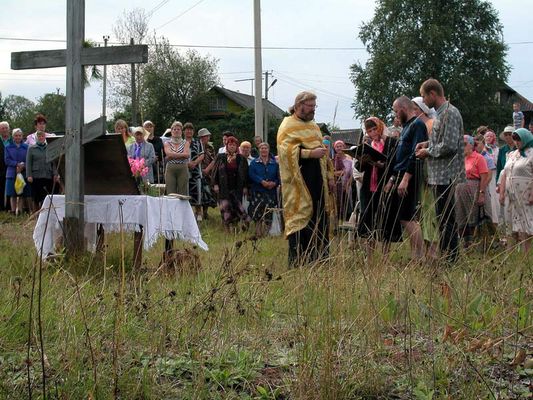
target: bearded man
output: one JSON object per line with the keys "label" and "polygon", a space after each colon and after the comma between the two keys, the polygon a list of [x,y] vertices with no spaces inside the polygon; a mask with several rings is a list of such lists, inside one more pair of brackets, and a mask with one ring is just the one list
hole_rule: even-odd
{"label": "bearded man", "polygon": [[393,110],[401,123],[402,127],[397,148],[393,174],[384,189],[387,193],[393,184],[397,183],[397,190],[400,201],[398,216],[401,224],[409,236],[411,245],[411,256],[413,260],[421,259],[423,255],[423,242],[420,224],[416,219],[418,208],[420,187],[423,176],[423,165],[421,160],[417,160],[415,156],[415,149],[417,144],[428,140],[427,128],[424,122],[418,118],[411,100],[405,96],[401,96],[394,101]]}
{"label": "bearded man", "polygon": [[294,105],[289,108],[290,116],[284,118],[277,133],[277,145],[280,167],[283,207],[285,223],[285,235],[289,243],[289,266],[292,267],[309,263],[326,258],[328,254],[329,238],[329,215],[332,205],[329,197],[328,190],[333,190],[334,183],[332,166],[327,156],[327,149],[323,144],[323,138],[320,129],[314,121],[316,105],[316,94],[306,91],[297,94]]}

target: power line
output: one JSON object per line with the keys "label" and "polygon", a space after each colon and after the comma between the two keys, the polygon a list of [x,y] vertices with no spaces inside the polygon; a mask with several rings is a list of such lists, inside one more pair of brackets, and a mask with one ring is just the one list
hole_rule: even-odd
{"label": "power line", "polygon": [[168,0],[163,0],[155,6],[147,13],[148,17],[150,17],[157,11],[162,7],[170,1]]}
{"label": "power line", "polygon": [[298,80],[286,74],[281,73],[277,71],[276,71],[278,75],[280,75],[285,78],[295,82],[302,86],[312,89],[318,92],[322,92],[324,94],[332,96],[336,98],[344,99],[346,101],[353,101],[353,99],[343,95],[314,87],[309,85],[304,82]]}
{"label": "power line", "polygon": [[156,30],[158,30],[172,22],[179,18],[197,6],[205,0],[200,0],[193,5],[167,22],[160,26],[155,29]]}
{"label": "power line", "polygon": [[[314,51],[318,50],[320,51],[324,50],[339,51],[367,50],[365,47],[298,47],[276,46],[262,46],[262,49],[267,50],[310,50]],[[255,49],[254,46],[221,45],[203,45],[169,44],[173,47],[196,48],[232,49]],[[62,39],[50,39],[28,38],[0,37],[0,40],[13,41],[45,42],[51,42],[66,43],[66,40]],[[515,42],[505,43],[508,45],[518,45],[533,44],[533,41],[524,41],[522,42]],[[108,42],[108,44],[117,45],[124,45],[124,43],[118,42]],[[103,44],[103,42],[95,41],[94,44]],[[201,2],[206,0],[200,0],[197,4]],[[147,44],[150,46],[155,46],[152,44]],[[174,18],[179,17],[180,15]]]}

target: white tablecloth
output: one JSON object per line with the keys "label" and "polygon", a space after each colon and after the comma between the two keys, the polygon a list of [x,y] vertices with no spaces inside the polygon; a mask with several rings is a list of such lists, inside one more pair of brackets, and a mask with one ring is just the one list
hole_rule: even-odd
{"label": "white tablecloth", "polygon": [[[108,195],[104,196],[85,195],[85,236],[88,246],[91,251],[95,250],[97,225],[102,225],[106,232],[119,232],[122,224],[123,231],[140,231],[140,225],[144,228],[144,249],[149,249],[162,236],[168,239],[178,239],[191,242],[208,251],[208,245],[203,241],[190,204],[185,200],[137,195],[133,196]],[[33,235],[34,242],[39,254],[42,245],[44,256],[53,253],[55,245],[62,234],[62,221],[65,215],[65,196],[54,194],[51,206],[51,196],[47,196],[43,203]],[[49,221],[46,231],[45,227],[49,209]],[[122,220],[119,214],[122,208]]]}

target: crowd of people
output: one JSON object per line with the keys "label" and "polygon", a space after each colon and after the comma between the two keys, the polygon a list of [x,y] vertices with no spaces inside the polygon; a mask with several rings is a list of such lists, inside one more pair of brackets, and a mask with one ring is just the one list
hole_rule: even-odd
{"label": "crowd of people", "polygon": [[46,158],[47,137],[56,136],[46,132],[47,118],[41,114],[37,114],[34,121],[35,131],[25,138],[21,129],[17,127],[11,131],[9,123],[5,121],[0,122],[0,155],[0,190],[1,196],[0,209],[16,215],[24,211],[34,212],[39,209],[46,195],[59,192],[60,188],[60,178],[52,162],[48,162]]}
{"label": "crowd of people", "polygon": [[267,143],[263,143],[260,137],[255,137],[253,149],[249,141],[240,142],[231,131],[223,132],[223,145],[217,152],[210,141],[211,133],[207,128],[200,128],[197,133],[193,124],[174,121],[168,131],[160,137],[154,134],[154,124],[150,121],[145,121],[143,126],[130,128],[124,120],[116,120],[115,131],[121,134],[126,147],[128,157],[132,159],[143,159],[148,169],[145,179],[150,183],[164,183],[166,195],[176,194],[188,197],[198,222],[209,217],[208,208],[218,206],[223,225],[227,231],[234,225],[239,225],[241,229],[248,229],[251,221],[255,222],[257,236],[263,236],[269,232],[273,219],[273,213],[278,209],[279,167]]}
{"label": "crowd of people", "polygon": [[[436,79],[429,79],[420,86],[420,96],[412,99],[400,95],[393,103],[394,123],[390,129],[379,118],[371,116],[364,120],[364,133],[359,144],[349,149],[341,140],[333,144],[334,154],[330,155],[330,137],[323,137],[314,119],[317,96],[310,92],[300,92],[278,131],[278,154],[280,165],[285,232],[289,242],[289,264],[304,263],[328,258],[331,227],[346,219],[355,220],[357,237],[365,243],[367,259],[371,259],[378,245],[382,247],[382,254],[387,257],[391,243],[409,239],[412,260],[433,259],[453,263],[458,259],[460,247],[467,248],[473,244],[483,225],[488,227],[489,241],[494,247],[509,244],[511,236],[526,253],[530,251],[533,238],[533,121],[525,128],[524,116],[514,104],[513,124],[505,128],[500,137],[505,144],[499,148],[495,131],[483,125],[470,135],[465,131],[460,111],[446,99],[443,86]],[[330,224],[333,215],[337,220]]]}
{"label": "crowd of people", "polygon": [[[128,158],[144,160],[147,182],[165,184],[166,194],[188,196],[198,222],[209,217],[208,208],[218,206],[223,227],[227,230],[236,225],[245,230],[254,221],[256,236],[265,236],[272,227],[274,213],[282,208],[281,217],[289,247],[289,265],[303,264],[326,258],[329,254],[330,234],[346,221],[354,222],[358,240],[364,242],[368,259],[372,259],[378,245],[386,258],[392,243],[409,239],[411,259],[441,259],[452,263],[457,260],[460,247],[469,248],[475,241],[475,236],[482,224],[488,226],[496,245],[518,242],[526,253],[530,251],[533,237],[533,121],[525,128],[524,116],[514,104],[513,125],[507,126],[499,137],[505,144],[499,148],[496,132],[486,126],[481,126],[471,134],[465,132],[460,111],[447,100],[441,83],[434,79],[429,79],[420,86],[420,96],[412,99],[402,95],[393,101],[394,125],[388,128],[378,117],[370,116],[363,121],[364,132],[357,146],[350,147],[343,141],[324,136],[314,120],[317,96],[307,91],[299,93],[277,132],[277,157],[259,136],[253,142],[241,141],[230,130],[222,133],[223,145],[217,150],[212,146],[210,130],[203,128],[196,130],[193,124],[174,121],[162,136],[157,136],[152,121],[145,121],[142,126],[130,128],[124,120],[115,121],[115,133],[122,135]],[[46,195],[58,191],[61,185],[57,170],[46,158],[47,138],[54,135],[46,132],[46,117],[39,114],[34,121],[35,131],[25,137],[19,128],[11,130],[7,122],[0,122],[0,150],[3,154],[0,165],[1,208],[16,214],[25,209],[37,211]]]}

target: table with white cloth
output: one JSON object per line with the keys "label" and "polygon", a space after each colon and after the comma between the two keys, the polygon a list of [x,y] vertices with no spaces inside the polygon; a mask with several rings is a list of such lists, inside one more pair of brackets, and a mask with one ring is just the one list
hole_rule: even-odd
{"label": "table with white cloth", "polygon": [[[169,240],[177,239],[194,243],[204,250],[208,250],[207,244],[203,241],[192,209],[188,201],[180,199],[139,195],[85,195],[85,227],[84,234],[88,248],[92,251],[96,250],[97,229],[100,225],[106,232],[119,232],[120,230],[134,232],[143,232],[143,249],[148,249],[154,245],[161,236]],[[39,255],[42,247],[42,252],[45,256],[54,252],[54,248],[63,235],[62,222],[65,215],[65,196],[61,195],[46,196],[43,203],[33,235],[34,242]]]}

